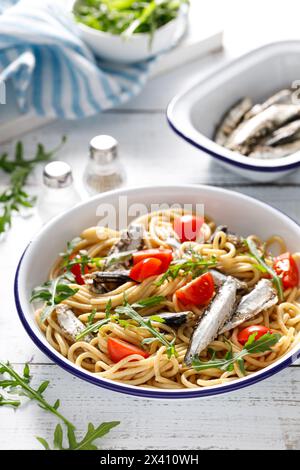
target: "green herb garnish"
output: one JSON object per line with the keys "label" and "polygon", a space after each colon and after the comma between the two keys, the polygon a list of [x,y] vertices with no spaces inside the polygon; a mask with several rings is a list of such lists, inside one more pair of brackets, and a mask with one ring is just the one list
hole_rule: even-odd
{"label": "green herb garnish", "polygon": [[0,406],[10,406],[14,408],[16,408],[20,406],[21,402],[18,400],[12,400],[7,397],[4,397],[1,393],[0,395]]}
{"label": "green herb garnish", "polygon": [[284,295],[282,281],[281,279],[272,268],[268,265],[264,259],[260,254],[254,241],[250,239],[247,239],[246,242],[251,255],[255,258],[260,267],[259,269],[263,272],[270,274],[272,278],[274,286],[276,287],[278,293],[279,299],[282,302],[284,299]]}
{"label": "green herb garnish", "polygon": [[94,29],[118,35],[122,35],[127,38],[137,33],[149,33],[150,37],[150,45],[154,32],[162,26],[168,23],[177,17],[180,8],[183,4],[187,4],[189,0],[92,0],[76,0],[74,8],[74,13],[76,20]]}
{"label": "green herb garnish", "polygon": [[[60,400],[56,400],[52,406],[44,397],[44,393],[49,384],[49,381],[43,381],[37,389],[32,388],[30,384],[30,370],[28,364],[25,365],[22,376],[15,371],[10,365],[0,362],[0,375],[2,376],[0,382],[0,387],[7,390],[12,393],[25,396],[31,400],[37,402],[42,409],[53,414],[63,422],[67,429],[67,438],[69,447],[63,447],[63,429],[61,424],[57,424],[54,432],[53,447],[57,450],[96,450],[99,448],[94,444],[95,440],[102,437],[106,434],[114,427],[118,425],[118,421],[103,423],[95,428],[93,424],[89,422],[87,431],[85,435],[81,440],[77,441],[75,433],[76,429],[74,425],[58,411],[60,404]],[[5,400],[0,394],[0,405],[6,405],[16,407],[20,406],[20,401],[16,400]],[[36,438],[43,446],[46,450],[50,450],[50,446],[46,440],[40,436]]]}
{"label": "green herb garnish", "polygon": [[0,233],[3,233],[12,226],[12,217],[15,212],[20,212],[21,208],[30,208],[34,205],[36,198],[31,196],[23,190],[28,178],[28,177],[38,163],[49,161],[53,154],[58,151],[58,150],[65,141],[65,137],[63,137],[61,144],[53,150],[47,152],[42,144],[38,144],[35,156],[33,159],[24,160],[24,151],[22,142],[17,142],[15,150],[14,160],[8,160],[8,154],[5,153],[0,156],[0,169],[10,174],[10,183],[8,188],[0,194],[0,209],[1,213],[0,220]]}
{"label": "green herb garnish", "polygon": [[136,309],[137,308],[150,308],[158,305],[167,299],[163,296],[152,296],[141,300],[136,303],[132,304],[132,308]]}
{"label": "green herb garnish", "polygon": [[175,347],[175,339],[170,342],[166,339],[165,335],[157,331],[152,325],[150,319],[146,320],[141,316],[138,313],[132,306],[127,303],[124,306],[120,306],[115,309],[115,312],[120,315],[124,315],[130,318],[138,323],[142,327],[148,330],[152,334],[153,338],[146,338],[143,342],[143,344],[148,344],[153,341],[158,340],[165,346],[168,358],[170,358],[177,355]]}
{"label": "green herb garnish", "polygon": [[88,334],[91,333],[98,331],[101,327],[113,320],[113,317],[108,317],[110,318],[105,318],[98,321],[87,327],[80,333],[76,336],[76,341],[78,341],[80,340]]}
{"label": "green herb garnish", "polygon": [[189,259],[190,260],[182,259],[173,261],[170,265],[168,269],[163,275],[160,280],[155,283],[157,286],[161,286],[165,281],[169,279],[173,280],[177,278],[182,271],[183,276],[192,275],[193,279],[194,278],[198,277],[208,271],[209,268],[217,267],[217,262],[214,256],[210,260],[200,259],[195,260]]}
{"label": "green herb garnish", "polygon": [[68,285],[72,280],[69,275],[64,274],[64,275],[58,277],[52,281],[47,282],[41,286],[37,287],[33,290],[32,295],[30,302],[41,300],[46,302],[45,307],[44,305],[40,318],[43,323],[51,314],[58,304],[69,298],[77,293],[79,289],[73,289]]}
{"label": "green herb garnish", "polygon": [[281,337],[281,335],[276,333],[267,333],[260,338],[255,340],[257,333],[253,333],[249,338],[243,349],[240,352],[233,354],[231,349],[227,352],[224,358],[217,358],[214,350],[211,359],[207,361],[203,361],[197,356],[193,357],[192,365],[195,370],[198,371],[214,368],[224,371],[232,371],[234,363],[238,363],[240,370],[245,373],[243,358],[245,356],[251,354],[261,353],[271,351],[271,347],[277,344]]}
{"label": "green herb garnish", "polygon": [[91,312],[88,317],[87,326],[91,326],[93,323],[95,316],[97,312],[97,310],[95,307],[93,310],[92,308],[92,312]]}

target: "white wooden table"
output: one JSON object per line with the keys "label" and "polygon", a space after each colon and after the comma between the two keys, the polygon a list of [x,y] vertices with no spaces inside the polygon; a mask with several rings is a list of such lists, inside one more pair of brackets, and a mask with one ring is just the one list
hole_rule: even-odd
{"label": "white wooden table", "polygon": [[[141,400],[102,390],[69,375],[44,356],[26,335],[19,321],[14,304],[12,285],[17,262],[27,242],[40,225],[38,216],[25,220],[17,217],[7,239],[0,246],[1,273],[0,292],[1,303],[0,320],[0,357],[21,368],[26,361],[30,361],[34,384],[49,378],[51,382],[47,395],[50,401],[61,398],[61,411],[83,431],[89,420],[97,424],[104,420],[120,420],[122,424],[103,440],[102,447],[109,449],[257,449],[263,448],[284,449],[300,449],[300,366],[294,365],[274,377],[255,386],[227,395],[211,399],[174,403]],[[24,141],[29,155],[39,140],[50,148],[56,145],[62,134],[68,134],[68,141],[58,156],[72,164],[79,187],[86,159],[89,139],[99,133],[113,134],[120,142],[122,158],[127,170],[129,186],[158,183],[201,183],[227,187],[261,199],[274,205],[300,222],[300,171],[296,172],[276,183],[267,185],[254,184],[226,171],[213,161],[175,136],[166,123],[165,108],[170,98],[183,87],[197,80],[225,60],[268,40],[284,37],[300,37],[297,1],[274,2],[264,7],[259,1],[243,2],[236,0],[226,2],[226,11],[218,13],[224,15],[226,52],[200,61],[174,73],[154,79],[146,87],[142,95],[124,107],[81,122],[57,122],[25,136]],[[43,436],[51,440],[56,420],[35,405],[29,404],[15,412],[7,408],[0,408],[0,449],[36,449],[40,447],[34,436]],[[31,182],[31,190],[38,190],[39,173]],[[1,173],[1,186],[7,181]],[[12,151],[14,142],[5,147]]]}

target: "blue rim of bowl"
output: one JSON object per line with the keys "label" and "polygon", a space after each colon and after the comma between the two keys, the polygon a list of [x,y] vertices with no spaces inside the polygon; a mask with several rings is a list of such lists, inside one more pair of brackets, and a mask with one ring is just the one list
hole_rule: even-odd
{"label": "blue rim of bowl", "polygon": [[188,136],[176,126],[172,120],[171,114],[169,110],[173,100],[169,103],[166,114],[168,123],[171,128],[176,134],[195,147],[201,150],[215,158],[227,164],[238,167],[244,169],[253,171],[269,173],[276,173],[295,169],[300,167],[300,160],[297,162],[291,163],[287,165],[283,165],[275,167],[257,166],[240,162],[235,161],[225,156],[220,153],[215,152],[207,147],[198,143],[193,139]]}
{"label": "blue rim of bowl", "polygon": [[[179,400],[206,397],[210,397],[236,391],[262,381],[273,376],[291,365],[300,358],[300,350],[280,363],[257,375],[249,376],[244,379],[238,379],[230,383],[220,386],[187,390],[183,389],[170,392],[143,388],[135,387],[129,387],[113,381],[106,381],[98,377],[94,377],[80,369],[75,367],[71,362],[65,362],[56,354],[49,349],[39,338],[35,333],[28,322],[21,306],[19,294],[19,274],[24,257],[31,243],[31,241],[25,249],[19,261],[16,272],[14,282],[14,295],[17,312],[20,320],[26,332],[39,349],[59,366],[70,374],[99,387],[123,394],[142,398],[157,399],[175,399]],[[292,218],[279,209],[262,201],[258,201],[263,205],[271,208],[280,213],[290,220],[300,228],[300,224]],[[250,196],[242,195],[247,198],[254,199]],[[234,191],[224,190],[230,193]]]}

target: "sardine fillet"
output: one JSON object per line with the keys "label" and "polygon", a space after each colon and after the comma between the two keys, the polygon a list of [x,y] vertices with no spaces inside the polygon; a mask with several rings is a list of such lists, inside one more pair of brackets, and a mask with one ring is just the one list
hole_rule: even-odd
{"label": "sardine fillet", "polygon": [[216,337],[220,328],[222,328],[224,324],[232,315],[236,300],[236,295],[238,286],[236,280],[229,275],[226,280],[219,290],[215,297],[200,320],[194,331],[190,341],[188,349],[184,359],[185,364],[189,366],[191,365],[194,356],[201,353]]}
{"label": "sardine fillet", "polygon": [[266,279],[261,279],[257,284],[253,290],[242,298],[232,318],[221,328],[219,332],[220,334],[233,329],[237,326],[252,318],[261,312],[277,304],[278,300],[277,293],[273,286],[271,281]]}
{"label": "sardine fillet", "polygon": [[[67,339],[69,339],[72,341],[76,341],[76,336],[80,333],[85,329],[85,325],[80,321],[68,306],[64,304],[61,304],[56,307],[57,319],[58,323]],[[92,337],[91,335],[86,335],[82,340],[87,342],[91,341]]]}

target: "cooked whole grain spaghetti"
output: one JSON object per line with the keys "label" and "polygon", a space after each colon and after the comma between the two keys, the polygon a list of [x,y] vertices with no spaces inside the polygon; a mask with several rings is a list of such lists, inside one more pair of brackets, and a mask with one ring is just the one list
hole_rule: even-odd
{"label": "cooked whole grain spaghetti", "polygon": [[[213,386],[236,380],[267,367],[293,348],[300,339],[300,294],[297,264],[300,254],[289,254],[283,240],[275,235],[265,242],[252,234],[245,240],[229,231],[226,226],[216,227],[214,221],[177,209],[148,214],[135,220],[126,231],[120,232],[107,228],[89,227],[69,245],[67,252],[57,260],[50,272],[48,284],[34,290],[33,301],[46,300],[46,304],[40,304],[35,313],[37,323],[51,345],[71,362],[99,377],[127,384],[149,388],[176,389]],[[274,257],[272,251],[281,253]]]}

